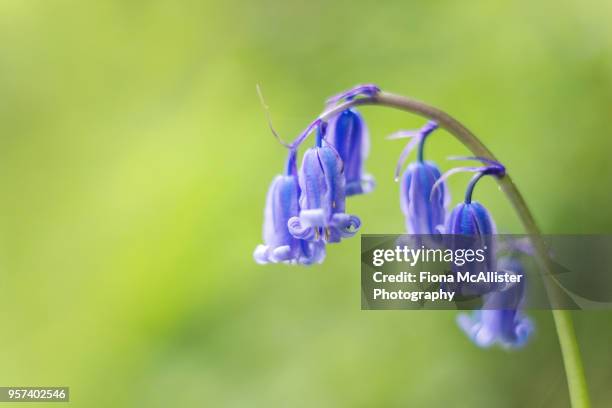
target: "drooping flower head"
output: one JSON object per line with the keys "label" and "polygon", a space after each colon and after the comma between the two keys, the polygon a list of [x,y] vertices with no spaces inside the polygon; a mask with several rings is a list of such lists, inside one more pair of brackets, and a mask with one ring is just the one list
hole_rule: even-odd
{"label": "drooping flower head", "polygon": [[364,164],[369,152],[369,137],[368,130],[361,114],[355,109],[348,109],[330,119],[326,139],[329,143],[338,153],[344,164],[344,172],[346,180],[345,192],[347,196],[359,194],[368,193],[374,188],[374,180],[372,176],[364,173]]}
{"label": "drooping flower head", "polygon": [[316,241],[323,240],[327,242],[339,242],[341,238],[353,236],[358,230],[360,226],[360,218],[345,213],[345,179],[342,161],[337,151],[324,140],[326,129],[325,123],[319,123],[317,129],[317,137],[315,147],[309,149],[304,153],[298,179],[300,188],[299,209],[299,214],[291,218],[288,223],[290,233],[296,238]]}
{"label": "drooping flower head", "polygon": [[[362,115],[354,108],[349,108],[335,115],[330,119],[326,137],[327,142],[337,151],[344,164],[344,172],[346,180],[345,192],[346,196],[368,193],[373,189],[375,183],[372,176],[364,173],[364,163],[369,153],[369,133]],[[374,84],[363,84],[333,96],[326,101],[328,109],[339,102],[351,100],[361,96],[374,96],[381,90]]]}
{"label": "drooping flower head", "polygon": [[475,157],[461,157],[452,159],[461,160],[478,160],[483,162],[484,166],[459,167],[446,172],[439,180],[434,187],[435,191],[450,175],[462,172],[472,172],[476,173],[470,182],[466,191],[464,202],[460,203],[454,208],[446,222],[445,233],[459,235],[492,235],[496,233],[494,221],[485,207],[476,201],[472,201],[472,197],[475,186],[483,176],[490,175],[502,178],[505,174],[505,167],[500,163],[487,159]]}
{"label": "drooping flower head", "polygon": [[411,151],[418,146],[417,161],[409,164],[401,177],[400,184],[400,205],[405,217],[405,224],[408,234],[438,234],[444,223],[449,195],[446,186],[443,182],[435,192],[432,188],[441,177],[441,173],[435,163],[424,160],[424,146],[427,138],[438,126],[436,122],[431,121],[417,131],[400,131],[388,137],[387,139],[412,138],[401,153],[396,169],[395,178],[398,179],[405,160]]}
{"label": "drooping flower head", "polygon": [[[473,191],[478,181],[485,175],[492,175],[501,178],[505,173],[505,167],[497,162],[481,158],[455,158],[462,159],[479,160],[483,162],[483,166],[455,168],[445,173],[433,188],[434,192],[450,175],[460,172],[477,172],[467,187],[464,201],[458,204],[452,211],[446,221],[444,229],[448,246],[454,250],[474,250],[482,248],[487,252],[484,262],[473,261],[461,266],[450,265],[454,273],[465,272],[476,274],[482,271],[492,271],[495,264],[495,254],[496,248],[494,235],[496,231],[495,223],[488,210],[481,204],[472,200]],[[448,286],[461,295],[481,295],[494,289],[496,285],[487,283],[475,283],[457,282]]]}
{"label": "drooping flower head", "polygon": [[300,190],[297,179],[296,156],[296,151],[291,149],[287,161],[287,169],[284,175],[277,175],[272,182],[268,191],[264,215],[263,234],[264,244],[258,245],[254,252],[254,259],[260,264],[281,262],[303,264],[321,263],[325,255],[325,248],[323,244],[297,239],[290,234],[288,226],[289,219],[299,213],[299,206],[298,202]]}
{"label": "drooping flower head", "polygon": [[[524,345],[533,329],[531,321],[523,315],[520,309],[524,294],[524,273],[522,265],[515,257],[504,257],[496,259],[497,246],[495,240],[496,229],[495,224],[488,210],[481,204],[472,200],[474,189],[479,180],[486,175],[501,177],[505,176],[505,167],[500,163],[482,158],[458,158],[461,159],[474,159],[482,162],[483,166],[456,168],[444,174],[440,180],[444,180],[452,174],[465,171],[476,173],[468,185],[464,201],[454,208],[446,223],[446,233],[450,235],[450,246],[454,249],[473,249],[484,248],[488,254],[483,262],[466,263],[462,268],[452,267],[455,273],[459,268],[464,272],[474,273],[490,271],[520,275],[522,279],[517,283],[502,285],[495,283],[468,283],[449,285],[461,295],[482,295],[483,303],[482,309],[469,314],[458,315],[458,324],[477,346],[486,347],[498,344],[505,348],[519,347]],[[475,248],[470,248],[470,244],[474,244]]]}
{"label": "drooping flower head", "polygon": [[523,314],[521,309],[524,297],[525,287],[524,270],[521,262],[515,257],[506,256],[499,259],[497,263],[497,271],[521,276],[520,282],[514,283],[485,295],[482,310],[475,311],[470,314],[461,314],[456,318],[460,327],[474,343],[481,347],[488,347],[497,344],[505,348],[516,348],[524,345],[533,331],[533,324],[530,319]]}

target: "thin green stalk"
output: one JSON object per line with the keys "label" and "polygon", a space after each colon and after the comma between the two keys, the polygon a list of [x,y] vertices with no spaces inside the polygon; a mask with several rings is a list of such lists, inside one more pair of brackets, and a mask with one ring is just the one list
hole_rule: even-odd
{"label": "thin green stalk", "polygon": [[579,349],[570,312],[566,310],[552,310],[555,323],[564,361],[567,380],[569,385],[572,407],[589,407],[590,403],[587,385]]}
{"label": "thin green stalk", "polygon": [[[497,179],[500,186],[511,203],[531,240],[535,249],[537,262],[540,267],[552,308],[553,317],[557,331],[564,363],[572,408],[586,408],[591,407],[580,353],[573,326],[571,314],[566,310],[555,310],[556,305],[560,305],[551,272],[552,270],[547,250],[533,216],[516,186],[507,172],[506,175]],[[498,161],[492,152],[470,131],[458,121],[446,113],[436,108],[414,99],[385,92],[372,96],[355,99],[342,103],[323,113],[320,118],[325,120],[339,113],[352,106],[365,105],[380,105],[410,112],[436,121],[440,127],[444,128],[461,142],[476,156]]]}

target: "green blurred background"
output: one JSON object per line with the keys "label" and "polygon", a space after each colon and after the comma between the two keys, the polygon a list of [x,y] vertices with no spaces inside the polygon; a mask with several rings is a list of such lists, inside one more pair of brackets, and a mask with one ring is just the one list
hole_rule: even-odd
{"label": "green blurred background", "polygon": [[[611,192],[612,3],[608,1],[475,1],[385,2],[269,1],[132,1],[2,0],[0,6],[0,385],[70,385],[73,407],[117,407],[223,406],[228,407],[380,407],[433,406],[472,407],[565,407],[569,405],[559,348],[549,312],[532,313],[538,328],[530,344],[522,351],[478,350],[456,327],[453,312],[364,312],[360,310],[358,237],[329,248],[325,264],[313,267],[255,266],[251,252],[260,241],[263,205],[269,182],[283,167],[284,151],[270,135],[254,86],[261,84],[279,133],[290,140],[320,111],[325,97],[360,82],[375,82],[388,91],[414,96],[447,110],[470,127],[506,164],[546,233],[612,232]],[[390,131],[422,125],[422,118],[370,106],[364,109],[372,135],[372,153],[366,167],[379,181],[375,193],[350,199],[348,210],[362,217],[364,233],[400,233],[404,227],[392,171],[403,143],[383,140]],[[612,314],[608,312],[573,313],[595,407],[612,405]],[[516,218],[492,179],[480,184],[476,198],[491,209],[502,232],[522,232]],[[449,169],[445,156],[467,152],[442,131],[428,143],[427,156]],[[450,183],[455,198],[461,194],[468,176],[457,176]]]}

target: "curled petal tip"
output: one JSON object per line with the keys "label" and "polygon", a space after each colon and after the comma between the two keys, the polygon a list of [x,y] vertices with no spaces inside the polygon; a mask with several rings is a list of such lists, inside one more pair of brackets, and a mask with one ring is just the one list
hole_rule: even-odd
{"label": "curled petal tip", "polygon": [[307,226],[302,223],[299,217],[296,216],[289,219],[287,224],[289,232],[294,238],[298,239],[309,240],[313,238],[315,234],[313,227]]}
{"label": "curled petal tip", "polygon": [[331,224],[335,228],[337,228],[342,238],[350,237],[354,236],[359,230],[361,225],[361,222],[359,218],[355,216],[347,214],[334,214]]}
{"label": "curled petal tip", "polygon": [[253,255],[254,260],[259,264],[265,264],[269,263],[269,246],[259,244],[255,249]]}
{"label": "curled petal tip", "polygon": [[294,258],[293,249],[288,245],[275,248],[271,251],[270,258],[274,263],[286,262],[290,261]]}

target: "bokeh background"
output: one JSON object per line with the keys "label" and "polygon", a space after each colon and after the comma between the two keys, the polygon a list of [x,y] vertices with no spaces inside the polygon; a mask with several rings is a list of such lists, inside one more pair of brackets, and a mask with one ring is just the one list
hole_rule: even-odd
{"label": "bokeh background", "polygon": [[[609,233],[612,171],[610,167],[612,86],[612,3],[608,1],[361,1],[135,1],[2,0],[0,12],[0,385],[70,385],[73,407],[164,407],[173,406],[270,407],[445,407],[569,407],[560,351],[549,312],[532,313],[538,329],[530,344],[521,351],[479,350],[455,327],[455,312],[365,312],[360,310],[358,237],[330,248],[325,263],[311,268],[253,264],[252,251],[260,241],[263,205],[269,182],[282,168],[285,152],[270,135],[254,86],[261,84],[279,133],[290,140],[320,111],[325,97],[360,82],[375,82],[386,90],[413,96],[445,109],[465,123],[504,161],[546,233]],[[350,199],[348,209],[362,218],[364,233],[401,233],[403,222],[392,172],[403,143],[383,140],[393,130],[420,126],[424,120],[397,111],[363,107],[372,135],[372,153],[366,167],[379,181],[375,193]],[[610,312],[574,313],[594,406],[612,405],[612,329]],[[476,198],[491,209],[502,232],[522,232],[515,216],[492,179],[480,183]],[[427,145],[427,156],[449,169],[445,156],[467,152],[447,134],[439,131]],[[468,176],[458,176],[450,182],[455,199],[461,195]]]}

